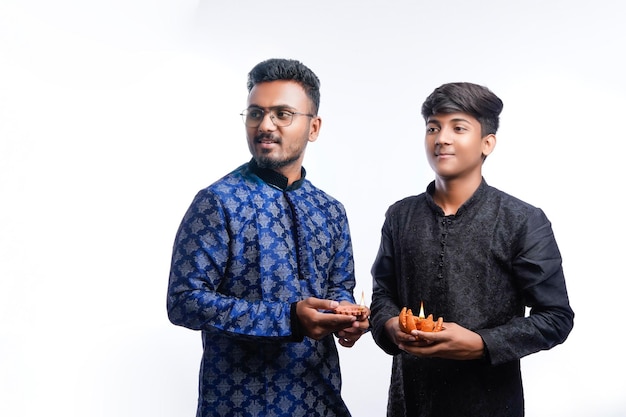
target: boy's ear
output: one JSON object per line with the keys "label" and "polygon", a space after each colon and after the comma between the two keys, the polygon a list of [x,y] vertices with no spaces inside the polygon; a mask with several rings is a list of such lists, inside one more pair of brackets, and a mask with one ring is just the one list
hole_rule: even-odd
{"label": "boy's ear", "polygon": [[483,156],[486,157],[493,151],[496,145],[496,138],[495,134],[490,134],[482,138],[482,145],[483,143],[482,150]]}

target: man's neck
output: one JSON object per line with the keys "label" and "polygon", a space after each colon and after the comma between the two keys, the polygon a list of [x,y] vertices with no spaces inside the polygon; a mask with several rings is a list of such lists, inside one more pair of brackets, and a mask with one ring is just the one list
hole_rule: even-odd
{"label": "man's neck", "polygon": [[250,165],[253,172],[266,182],[274,186],[284,190],[298,188],[301,184],[302,180],[306,177],[306,170],[300,165],[298,179],[290,179],[279,171],[268,168],[261,168],[256,161],[252,158]]}

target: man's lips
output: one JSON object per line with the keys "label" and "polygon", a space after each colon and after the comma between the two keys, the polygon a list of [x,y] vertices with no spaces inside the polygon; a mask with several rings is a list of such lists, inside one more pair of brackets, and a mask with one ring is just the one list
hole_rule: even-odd
{"label": "man's lips", "polygon": [[272,135],[257,135],[259,136],[255,137],[255,142],[261,144],[267,144],[280,143],[280,139]]}

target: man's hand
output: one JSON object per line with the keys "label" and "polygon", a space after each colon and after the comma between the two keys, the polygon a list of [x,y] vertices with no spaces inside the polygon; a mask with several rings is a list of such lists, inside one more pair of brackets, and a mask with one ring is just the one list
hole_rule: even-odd
{"label": "man's hand", "polygon": [[[336,336],[340,345],[350,348],[359,340],[362,335],[369,331],[370,327],[369,319],[370,315],[370,308],[363,306],[365,311],[362,315],[358,317],[356,321],[352,322],[352,326],[343,329],[335,333]],[[352,305],[346,301],[342,301],[341,304]]]}
{"label": "man's hand", "polygon": [[[337,301],[319,299],[314,297],[310,297],[296,303],[296,313],[301,324],[304,335],[319,340],[332,333],[337,332],[340,342],[344,346],[352,346],[358,339],[369,327],[369,308],[367,311],[367,315],[359,322],[355,316],[330,313],[323,311],[331,311],[339,305]],[[339,336],[340,332],[344,336]]]}

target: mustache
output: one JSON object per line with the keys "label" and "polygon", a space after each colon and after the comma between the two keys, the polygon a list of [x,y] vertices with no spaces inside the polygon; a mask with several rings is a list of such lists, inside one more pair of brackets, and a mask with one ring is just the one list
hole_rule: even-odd
{"label": "mustache", "polygon": [[265,133],[260,133],[254,137],[254,141],[256,142],[269,141],[279,143],[281,142],[281,138],[275,134],[271,133],[263,132]]}

